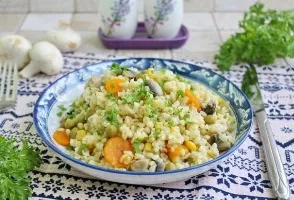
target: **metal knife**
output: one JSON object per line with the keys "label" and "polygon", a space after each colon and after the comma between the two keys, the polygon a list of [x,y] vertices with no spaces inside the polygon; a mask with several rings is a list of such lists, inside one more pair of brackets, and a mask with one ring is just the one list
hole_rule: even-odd
{"label": "metal knife", "polygon": [[290,193],[289,185],[287,179],[281,158],[279,154],[275,140],[273,136],[273,133],[265,111],[264,104],[261,94],[256,71],[254,66],[250,66],[249,70],[251,75],[251,80],[257,80],[251,82],[250,89],[253,93],[249,98],[250,102],[253,107],[255,113],[256,119],[260,132],[260,136],[263,144],[265,156],[265,162],[266,160],[268,174],[272,187],[274,193],[278,199],[283,200],[289,199]]}

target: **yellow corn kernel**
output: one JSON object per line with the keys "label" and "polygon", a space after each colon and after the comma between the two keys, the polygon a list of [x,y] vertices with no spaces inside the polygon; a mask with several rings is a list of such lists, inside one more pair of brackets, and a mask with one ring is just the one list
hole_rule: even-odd
{"label": "yellow corn kernel", "polygon": [[122,155],[120,159],[120,163],[122,163],[126,165],[130,164],[131,160],[131,156],[127,155]]}
{"label": "yellow corn kernel", "polygon": [[156,122],[155,125],[155,129],[161,129],[163,127],[163,123],[161,122]]}
{"label": "yellow corn kernel", "polygon": [[84,136],[86,136],[86,134],[87,134],[85,130],[81,130],[77,131],[76,139],[80,141],[81,141]]}
{"label": "yellow corn kernel", "polygon": [[170,162],[168,162],[165,167],[166,170],[174,170],[176,168],[174,163]]}
{"label": "yellow corn kernel", "polygon": [[146,142],[148,143],[145,143],[144,150],[145,151],[151,152],[152,150],[152,144],[150,142]]}
{"label": "yellow corn kernel", "polygon": [[177,163],[179,161],[180,157],[179,155],[169,155],[169,159],[174,163]]}
{"label": "yellow corn kernel", "polygon": [[207,154],[210,158],[214,158],[215,156],[213,155],[215,154],[210,151],[208,151]]}
{"label": "yellow corn kernel", "polygon": [[218,98],[218,103],[220,106],[223,102],[223,99],[222,98]]}
{"label": "yellow corn kernel", "polygon": [[185,141],[184,143],[187,148],[191,151],[193,151],[197,149],[197,146],[191,141]]}

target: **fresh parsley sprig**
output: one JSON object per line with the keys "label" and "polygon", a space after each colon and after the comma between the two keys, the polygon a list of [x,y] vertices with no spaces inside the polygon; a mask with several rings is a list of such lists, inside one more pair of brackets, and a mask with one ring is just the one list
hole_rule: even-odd
{"label": "fresh parsley sprig", "polygon": [[[219,69],[223,71],[230,69],[233,64],[240,63],[247,63],[251,66],[256,65],[264,65],[273,63],[276,57],[294,57],[294,39],[293,35],[294,31],[294,10],[279,11],[271,10],[265,10],[263,3],[257,3],[250,7],[250,11],[245,13],[243,19],[239,24],[242,31],[233,35],[221,45],[219,53],[215,56],[215,61]],[[251,93],[245,77],[243,80],[242,87],[248,96],[250,97]],[[247,77],[250,71],[247,71]]]}
{"label": "fresh parsley sprig", "polygon": [[119,75],[123,74],[124,71],[127,71],[127,67],[123,67],[116,63],[112,63],[112,66],[111,64],[110,69],[114,75]]}
{"label": "fresh parsley sprig", "polygon": [[29,186],[30,185],[30,181],[28,173],[36,167],[39,167],[42,162],[41,158],[38,153],[38,152],[28,145],[27,141],[23,141],[22,145],[18,149],[14,144],[14,140],[6,140],[4,137],[0,136],[0,199],[19,200],[27,200],[31,194],[31,190]]}

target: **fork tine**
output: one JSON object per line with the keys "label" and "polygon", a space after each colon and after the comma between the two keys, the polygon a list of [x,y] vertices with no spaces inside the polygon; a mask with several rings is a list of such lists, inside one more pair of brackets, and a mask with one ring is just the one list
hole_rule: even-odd
{"label": "fork tine", "polygon": [[13,81],[12,100],[16,100],[17,91],[18,77],[18,69],[16,63],[14,63],[13,66]]}
{"label": "fork tine", "polygon": [[11,88],[12,90],[11,86],[12,87],[11,81],[12,71],[12,65],[10,61],[7,65],[8,65],[7,74],[6,90],[5,96],[6,98],[5,97],[6,101],[7,101],[11,100],[10,96]]}
{"label": "fork tine", "polygon": [[3,69],[1,74],[2,74],[1,78],[0,93],[0,99],[2,102],[2,98],[4,98],[4,90],[5,86],[6,74],[7,63],[5,62],[1,64],[1,69]]}

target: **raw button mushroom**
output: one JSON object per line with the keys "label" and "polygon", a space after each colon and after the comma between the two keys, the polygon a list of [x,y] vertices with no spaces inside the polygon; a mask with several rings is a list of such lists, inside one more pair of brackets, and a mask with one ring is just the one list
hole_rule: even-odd
{"label": "raw button mushroom", "polygon": [[48,75],[52,75],[56,74],[60,72],[63,66],[63,58],[61,52],[52,44],[48,42],[44,41],[36,43],[30,51],[29,56],[30,54],[31,61],[20,73],[21,77],[27,78],[32,76],[40,72],[42,72]]}
{"label": "raw button mushroom", "polygon": [[81,38],[79,34],[71,29],[68,24],[63,23],[60,28],[55,30],[51,30],[46,33],[46,40],[50,42],[56,46],[62,52],[73,52],[77,50],[80,47],[81,43]]}
{"label": "raw button mushroom", "polygon": [[0,62],[7,61],[11,61],[18,65],[18,69],[22,69],[29,61],[29,51],[32,47],[31,43],[25,38],[21,36],[17,35],[10,35],[4,37],[0,39]]}

